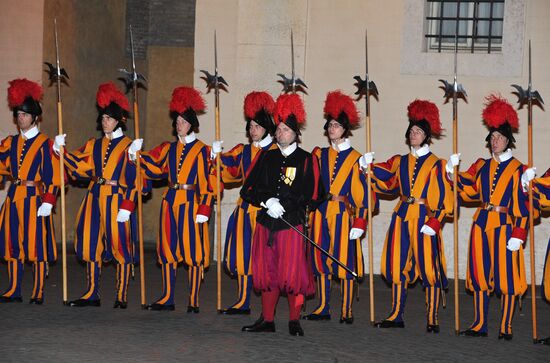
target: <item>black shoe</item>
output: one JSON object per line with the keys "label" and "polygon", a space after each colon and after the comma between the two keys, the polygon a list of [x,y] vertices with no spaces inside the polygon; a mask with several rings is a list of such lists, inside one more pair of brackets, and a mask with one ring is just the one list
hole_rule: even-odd
{"label": "black shoe", "polygon": [[31,304],[42,305],[43,303],[43,299],[41,298],[31,298],[29,302],[29,304]]}
{"label": "black shoe", "polygon": [[22,302],[22,297],[4,296],[0,296],[0,303],[20,302]]}
{"label": "black shoe", "polygon": [[345,318],[344,317],[340,317],[340,323],[353,324],[354,320],[354,318],[353,317],[349,317]]}
{"label": "black shoe", "polygon": [[226,315],[250,315],[250,309],[242,309],[234,308],[230,307],[232,308],[223,309],[220,313]]}
{"label": "black shoe", "polygon": [[251,325],[247,326],[244,326],[242,329],[243,332],[275,332],[275,326],[274,322],[268,322],[264,320],[262,316],[260,316],[260,318],[255,322]]}
{"label": "black shoe", "polygon": [[544,345],[550,345],[550,336],[549,338],[545,338],[537,340],[537,342],[536,343]]}
{"label": "black shoe", "polygon": [[101,305],[99,300],[98,300],[78,299],[77,300],[69,301],[68,306],[75,307],[85,307],[89,306],[98,307]]}
{"label": "black shoe", "polygon": [[329,314],[316,314],[312,313],[302,317],[302,319],[307,320],[314,321],[331,320],[331,315]]}
{"label": "black shoe", "polygon": [[146,307],[144,307],[148,310],[155,311],[171,311],[175,310],[175,305],[170,305],[164,304],[154,303],[152,304],[146,305]]}
{"label": "black shoe", "polygon": [[378,328],[404,328],[404,322],[402,321],[394,321],[385,319],[385,320],[380,321],[375,323],[374,326]]}
{"label": "black shoe", "polygon": [[198,307],[194,307],[189,305],[187,308],[187,313],[191,313],[191,312],[195,313],[199,313],[200,312],[200,308]]}
{"label": "black shoe", "polygon": [[434,333],[436,334],[440,332],[440,329],[438,324],[433,325],[429,324],[428,324],[426,328],[426,331],[429,333]]}
{"label": "black shoe", "polygon": [[510,334],[500,332],[498,336],[499,341],[500,340],[503,339],[507,341],[508,341],[512,340],[513,336],[514,335],[510,333]]}
{"label": "black shoe", "polygon": [[113,306],[113,308],[127,309],[127,302],[123,301],[116,300]]}
{"label": "black shoe", "polygon": [[289,334],[293,336],[304,336],[304,332],[300,324],[300,321],[298,320],[291,320],[288,325],[289,327]]}
{"label": "black shoe", "polygon": [[486,337],[488,336],[487,332],[482,332],[471,329],[467,329],[467,330],[460,331],[459,334],[461,336],[480,337]]}

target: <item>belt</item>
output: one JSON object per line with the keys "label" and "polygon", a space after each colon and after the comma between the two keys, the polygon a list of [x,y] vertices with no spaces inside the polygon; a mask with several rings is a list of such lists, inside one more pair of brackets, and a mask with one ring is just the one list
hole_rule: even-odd
{"label": "belt", "polygon": [[193,184],[184,184],[174,183],[170,183],[169,186],[170,189],[181,190],[195,190],[195,185]]}
{"label": "belt", "polygon": [[330,201],[341,202],[348,203],[348,199],[347,196],[340,196],[336,195],[328,194],[327,199]]}
{"label": "belt", "polygon": [[118,186],[118,181],[114,180],[107,179],[100,177],[98,177],[94,176],[93,178],[92,176],[92,181],[99,185],[103,185]]}
{"label": "belt", "polygon": [[423,198],[416,198],[411,196],[407,197],[405,196],[401,196],[400,199],[403,202],[405,202],[409,204],[427,204],[427,199]]}
{"label": "belt", "polygon": [[18,186],[32,187],[36,187],[40,188],[43,187],[44,183],[41,181],[30,181],[18,179],[13,179],[12,177],[12,184]]}
{"label": "belt", "polygon": [[434,215],[434,211],[431,210],[427,205],[427,199],[423,198],[416,198],[411,196],[407,197],[405,196],[401,196],[400,199],[403,203],[404,202],[408,204],[411,204],[426,205],[427,213],[428,218],[432,218]]}
{"label": "belt", "polygon": [[498,206],[496,206],[490,203],[484,203],[482,208],[488,211],[491,211],[499,213],[503,213],[507,214],[509,209],[508,207]]}
{"label": "belt", "polygon": [[350,216],[356,215],[355,214],[355,208],[350,204],[347,196],[332,195],[333,194],[327,194],[327,200],[330,201],[339,202],[343,202],[345,205],[346,210]]}

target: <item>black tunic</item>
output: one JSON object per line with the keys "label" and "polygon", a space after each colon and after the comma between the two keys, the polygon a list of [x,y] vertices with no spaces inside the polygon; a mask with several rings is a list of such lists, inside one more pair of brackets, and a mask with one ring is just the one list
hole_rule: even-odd
{"label": "black tunic", "polygon": [[[248,202],[258,207],[271,198],[278,198],[285,211],[283,218],[294,226],[305,223],[305,211],[307,206],[311,210],[315,209],[325,195],[324,188],[320,179],[318,161],[313,155],[298,147],[293,153],[285,157],[278,148],[263,152],[258,159],[249,174],[241,190],[241,197]],[[288,225],[281,220],[270,217],[265,208],[258,213],[257,222],[273,231],[288,229]]]}

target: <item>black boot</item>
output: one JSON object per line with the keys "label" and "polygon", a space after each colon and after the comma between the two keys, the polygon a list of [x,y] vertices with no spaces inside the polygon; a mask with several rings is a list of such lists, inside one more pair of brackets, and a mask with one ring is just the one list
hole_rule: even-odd
{"label": "black boot", "polygon": [[157,311],[171,311],[175,310],[175,305],[171,304],[166,304],[152,303],[154,304],[149,304],[145,306],[146,310]]}
{"label": "black boot", "polygon": [[404,328],[404,323],[403,321],[399,321],[387,320],[386,319],[379,322],[376,322],[374,326],[378,328]]}
{"label": "black boot", "polygon": [[300,321],[298,320],[291,320],[288,325],[289,327],[289,334],[293,336],[304,336],[304,332],[300,324]]}
{"label": "black boot", "polygon": [[263,316],[259,316],[261,317],[255,322],[251,325],[247,326],[244,326],[242,329],[243,332],[275,332],[275,327],[274,322],[268,322],[263,319]]}
{"label": "black boot", "polygon": [[89,306],[98,307],[101,305],[100,300],[76,299],[78,300],[69,301],[68,304],[68,306],[73,307],[85,307]]}

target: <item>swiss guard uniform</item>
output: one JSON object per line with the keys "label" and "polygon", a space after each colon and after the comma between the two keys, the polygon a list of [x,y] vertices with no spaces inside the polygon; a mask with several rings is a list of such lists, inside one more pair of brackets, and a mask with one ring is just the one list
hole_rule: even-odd
{"label": "swiss guard uniform", "polygon": [[[466,286],[474,295],[475,318],[470,327],[459,334],[469,336],[487,336],[487,323],[489,296],[491,292],[501,295],[501,305],[502,313],[499,337],[508,340],[512,339],[512,320],[517,296],[521,296],[527,290],[522,243],[526,240],[529,213],[527,199],[521,187],[521,178],[524,168],[523,164],[513,157],[510,148],[498,156],[494,155],[488,159],[479,159],[465,172],[459,173],[458,184],[461,200],[481,203],[474,216],[470,234],[467,268]],[[490,131],[485,141],[490,142],[492,133],[497,132],[508,138],[508,148],[513,146],[514,138],[511,129],[517,129],[519,125],[516,111],[505,99],[489,95],[483,114],[483,118]]]}
{"label": "swiss guard uniform", "polygon": [[21,285],[25,261],[32,263],[34,272],[34,284],[30,304],[43,304],[44,279],[47,273],[48,263],[56,260],[56,243],[54,235],[53,217],[50,212],[55,204],[60,183],[59,164],[52,148],[53,142],[38,130],[37,123],[42,111],[39,101],[42,97],[42,87],[37,83],[24,79],[17,79],[10,82],[8,90],[8,103],[13,112],[13,116],[17,122],[19,113],[32,115],[32,127],[17,135],[9,136],[0,143],[0,175],[2,179],[11,181],[6,198],[0,210],[0,255],[8,264],[9,287],[0,295],[0,302],[22,302]]}
{"label": "swiss guard uniform", "polygon": [[392,215],[382,254],[381,269],[382,275],[392,286],[392,309],[387,318],[375,325],[381,328],[404,328],[404,310],[407,294],[407,287],[420,277],[426,296],[427,332],[439,333],[438,314],[441,290],[447,288],[446,263],[442,240],[441,225],[446,215],[452,212],[452,193],[444,174],[446,162],[433,154],[428,147],[432,136],[439,136],[441,132],[438,107],[429,101],[416,100],[408,105],[409,126],[405,135],[409,141],[411,129],[415,126],[423,130],[426,137],[418,149],[411,148],[410,154],[392,156],[387,162],[373,164],[373,181],[378,192],[400,196]]}
{"label": "swiss guard uniform", "polygon": [[[362,155],[351,147],[348,137],[351,130],[358,125],[359,118],[353,99],[338,91],[328,93],[325,103],[324,112],[326,119],[324,130],[328,130],[330,121],[337,122],[343,129],[343,134],[339,137],[344,141],[325,148],[314,148],[313,153],[320,162],[321,179],[325,190],[330,193],[313,214],[312,233],[314,241],[362,278],[363,274],[363,257],[360,239],[366,229],[368,201],[366,176],[362,173],[358,160]],[[352,305],[353,297],[353,277],[318,250],[311,246],[311,253],[313,257],[313,270],[317,278],[317,288],[319,299],[319,306],[310,314],[303,317],[307,320],[327,320],[331,319],[329,302],[332,275],[337,279],[341,279],[342,302],[340,322],[349,324],[353,323]]]}
{"label": "swiss guard uniform", "polygon": [[[238,279],[238,301],[226,309],[222,310],[222,314],[250,314],[250,298],[252,287],[251,254],[252,250],[252,239],[256,223],[256,216],[260,209],[239,198],[237,206],[229,218],[226,235],[224,258],[224,264],[227,271]],[[266,92],[252,92],[245,97],[244,104],[244,113],[247,121],[246,125],[247,135],[250,128],[250,122],[254,122],[266,130],[263,138],[259,141],[248,144],[239,144],[228,152],[221,154],[222,172],[222,179],[225,185],[242,184],[250,171],[255,160],[261,152],[277,148],[272,137],[275,127],[272,116],[275,104],[273,98]]]}
{"label": "swiss guard uniform", "polygon": [[275,122],[279,125],[276,133],[280,139],[281,129],[287,136],[290,128],[294,133],[294,140],[281,149],[281,139],[278,140],[279,149],[263,152],[254,165],[241,190],[241,195],[243,199],[257,207],[265,207],[258,212],[252,252],[252,268],[254,288],[262,293],[262,316],[252,325],[243,327],[242,331],[257,332],[275,332],[274,318],[276,306],[281,293],[288,295],[289,309],[289,333],[293,335],[304,335],[299,322],[300,310],[306,296],[314,293],[314,284],[310,261],[308,261],[306,242],[301,235],[288,225],[291,225],[304,233],[306,206],[314,207],[324,195],[316,158],[297,146],[297,139],[300,134],[299,128],[305,121],[305,112],[301,98],[295,94],[283,94],[277,100],[275,110]]}
{"label": "swiss guard uniform", "polygon": [[116,297],[114,308],[126,309],[127,305],[127,289],[132,265],[138,262],[138,254],[135,250],[136,223],[134,210],[136,197],[136,166],[129,161],[127,152],[132,140],[123,134],[122,127],[128,116],[129,104],[127,98],[110,82],[99,86],[96,98],[99,115],[98,122],[107,116],[119,122],[113,132],[102,137],[89,139],[82,147],[73,152],[65,152],[65,165],[68,173],[76,180],[89,181],[88,190],[82,201],[76,218],[74,246],[77,258],[86,263],[87,288],[80,298],[69,302],[69,306],[81,307],[88,306],[100,306],[100,276],[103,262],[116,261]]}
{"label": "swiss guard uniform", "polygon": [[210,262],[210,245],[208,237],[208,222],[214,197],[209,177],[210,148],[196,138],[194,130],[198,130],[199,122],[196,115],[205,111],[205,102],[198,91],[190,87],[177,87],[173,92],[170,104],[170,113],[175,128],[179,117],[192,126],[186,136],[178,136],[178,140],[170,143],[164,142],[150,151],[141,153],[141,160],[146,176],[151,179],[168,180],[168,186],[163,194],[159,220],[159,230],[157,242],[157,251],[158,261],[161,265],[163,284],[163,295],[155,302],[146,307],[150,310],[175,310],[174,293],[177,264],[183,262],[188,266],[189,294],[188,312],[199,313],[199,293],[204,273]]}
{"label": "swiss guard uniform", "polygon": [[[534,195],[538,203],[537,203],[542,210],[550,210],[550,169],[548,169],[545,174],[541,177],[533,180]],[[541,285],[541,291],[543,298],[550,302],[550,241],[549,239],[545,260],[542,280]],[[540,343],[547,345],[550,345],[550,338],[540,339]]]}

